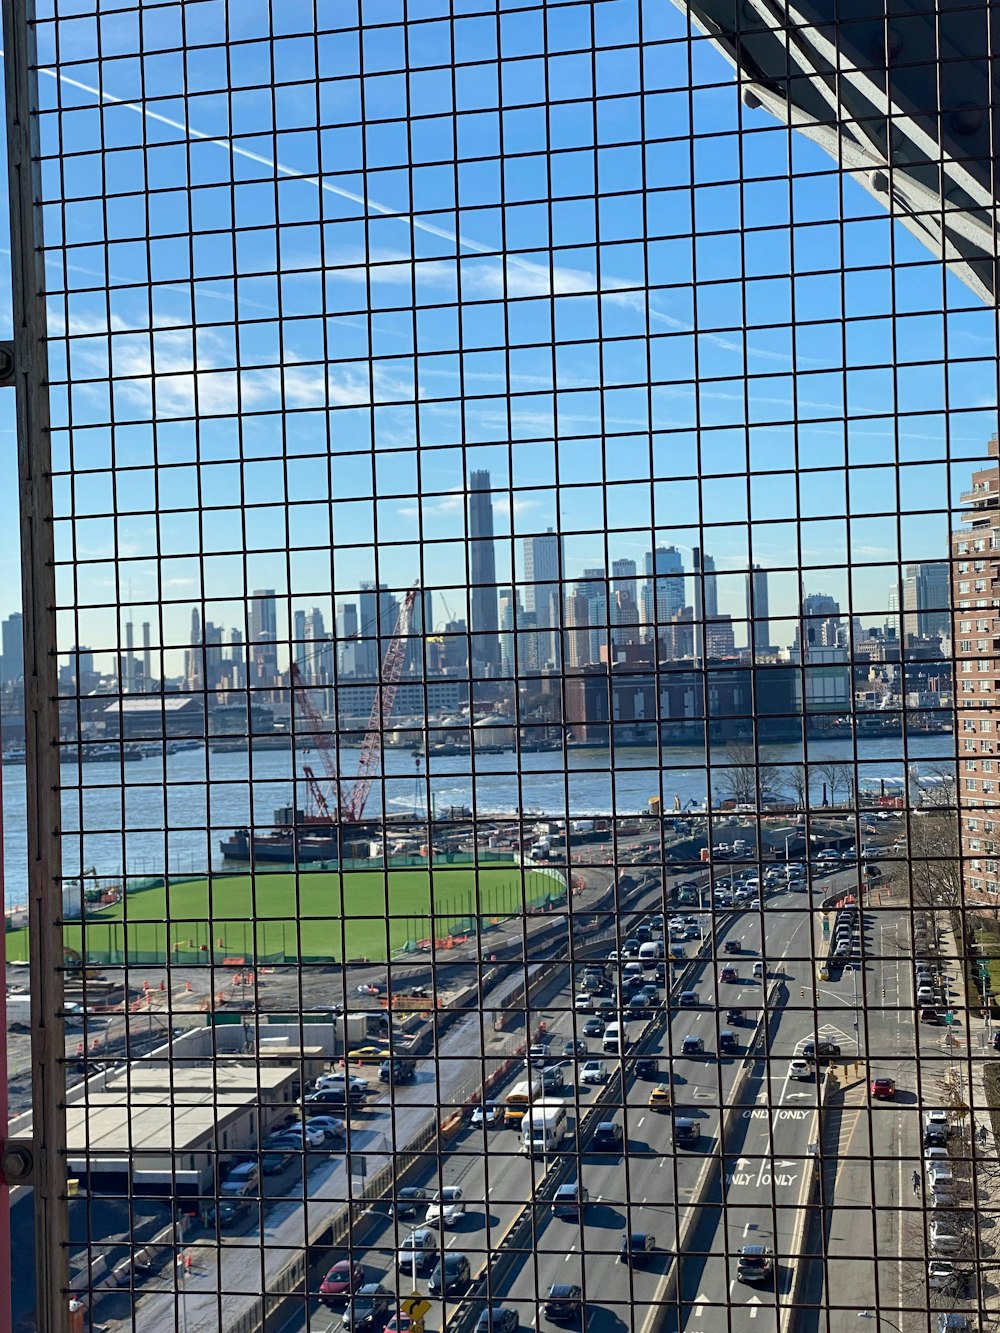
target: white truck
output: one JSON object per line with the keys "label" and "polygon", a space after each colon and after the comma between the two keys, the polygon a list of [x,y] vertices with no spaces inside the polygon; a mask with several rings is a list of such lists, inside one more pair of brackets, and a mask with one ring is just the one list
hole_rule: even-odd
{"label": "white truck", "polygon": [[565,1103],[553,1101],[543,1101],[534,1104],[524,1117],[522,1124],[522,1151],[530,1155],[540,1155],[559,1149],[566,1135],[568,1126],[567,1110]]}

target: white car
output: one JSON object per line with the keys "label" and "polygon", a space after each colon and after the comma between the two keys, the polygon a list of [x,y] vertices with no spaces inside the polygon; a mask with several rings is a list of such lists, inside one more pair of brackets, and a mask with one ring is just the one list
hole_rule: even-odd
{"label": "white car", "polygon": [[269,1138],[268,1142],[281,1141],[293,1142],[298,1146],[319,1147],[325,1142],[326,1132],[312,1124],[310,1119],[305,1122],[296,1122]]}
{"label": "white car", "polygon": [[311,1128],[323,1134],[324,1138],[330,1138],[342,1136],[346,1131],[345,1122],[337,1117],[321,1115],[308,1118],[305,1123],[307,1131]]}
{"label": "white car", "polygon": [[583,1066],[581,1072],[581,1082],[585,1084],[603,1084],[607,1078],[607,1068],[605,1062],[601,1060],[589,1060]]}
{"label": "white car", "polygon": [[940,1129],[950,1136],[953,1131],[947,1112],[942,1109],[937,1109],[926,1112],[924,1119],[924,1125],[925,1129]]}
{"label": "white car", "polygon": [[936,1255],[944,1255],[957,1253],[962,1247],[963,1239],[959,1232],[955,1229],[954,1222],[934,1217],[931,1221],[929,1228],[930,1246],[932,1253]]}
{"label": "white car", "polygon": [[801,1058],[797,1058],[790,1061],[787,1073],[787,1078],[802,1081],[811,1081],[813,1077],[813,1069],[809,1062]]}
{"label": "white car", "polygon": [[450,1229],[465,1213],[462,1188],[457,1186],[446,1186],[434,1194],[427,1208],[425,1222],[427,1226],[442,1226]]}

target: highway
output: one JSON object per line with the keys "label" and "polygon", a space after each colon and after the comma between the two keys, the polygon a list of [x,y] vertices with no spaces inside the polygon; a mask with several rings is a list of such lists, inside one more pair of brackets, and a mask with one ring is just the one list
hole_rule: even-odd
{"label": "highway", "polygon": [[[754,1333],[777,1328],[774,1291],[735,1284],[735,1255],[747,1241],[771,1245],[781,1256],[791,1254],[809,1142],[816,1137],[816,1085],[789,1082],[786,1067],[802,1041],[820,1033],[853,1050],[852,1018],[843,1003],[844,982],[829,983],[830,996],[818,996],[820,1022],[813,1021],[812,914],[806,896],[783,893],[769,898],[765,909],[769,1005],[760,1035],[761,1053],[744,1082],[732,1131],[721,1145],[718,1107],[730,1104],[744,1056],[717,1058],[718,1036],[728,1006],[743,1007],[747,1024],[737,1031],[743,1043],[754,1038],[757,1021],[764,1017],[764,988],[751,977],[752,962],[760,957],[762,914],[749,911],[730,918],[717,943],[731,936],[742,944],[739,955],[721,955],[739,968],[739,983],[718,982],[719,959],[708,959],[697,968],[698,1009],[674,1009],[643,1052],[673,1063],[677,1116],[689,1115],[699,1123],[702,1136],[696,1150],[672,1149],[673,1117],[650,1111],[646,1102],[654,1083],[627,1075],[625,1105],[613,1113],[627,1133],[628,1154],[585,1152],[579,1174],[591,1200],[583,1222],[553,1218],[547,1202],[535,1209],[535,1243],[517,1258],[513,1272],[490,1289],[492,1297],[516,1308],[522,1328],[544,1324],[539,1304],[552,1283],[577,1282],[584,1288],[588,1330],[611,1332],[626,1323],[640,1333],[660,1328],[696,1327],[713,1306],[736,1302],[731,1322]],[[467,1128],[455,1139],[440,1168],[440,1183],[461,1186],[468,1204],[465,1218],[444,1237],[446,1246],[467,1254],[474,1275],[482,1270],[539,1185],[545,1164],[522,1156],[516,1131]],[[412,1289],[412,1275],[396,1276],[390,1253],[411,1225],[388,1221],[368,1255],[374,1259],[371,1275],[402,1294]],[[574,1016],[568,976],[565,987],[530,1018],[546,1022],[555,1050],[571,1035],[581,1035],[585,1016]],[[652,1232],[657,1252],[644,1270],[617,1262],[623,1232]],[[670,1263],[679,1229],[694,1197],[707,1199],[679,1267]],[[566,1095],[573,1120],[587,1114],[596,1093],[579,1085]],[[679,1053],[687,1035],[702,1036],[707,1053],[693,1058]],[[434,1301],[426,1319],[429,1331],[441,1328],[441,1305]],[[778,1293],[787,1291],[791,1267],[779,1264]],[[436,1162],[428,1160],[427,1184],[437,1184]],[[427,1292],[426,1278],[417,1278],[416,1290]],[[823,882],[822,893],[831,892],[836,880]]]}
{"label": "highway", "polygon": [[[903,1308],[926,1300],[926,1238],[909,1180],[922,1166],[915,1068],[920,1067],[924,1107],[941,1102],[940,1074],[952,1059],[941,1028],[915,1024],[913,975],[902,912],[885,905],[864,912],[864,967],[818,978],[814,941],[819,900],[857,886],[854,868],[817,881],[810,896],[782,890],[767,896],[763,910],[719,914],[715,955],[697,963],[687,982],[698,990],[698,1007],[670,1009],[621,1063],[601,1055],[599,1040],[582,1035],[587,1014],[573,1014],[574,979],[559,967],[527,1011],[515,996],[524,966],[510,965],[502,983],[442,1041],[437,1060],[420,1061],[416,1082],[392,1089],[352,1115],[347,1154],[310,1153],[306,1190],[312,1220],[358,1193],[362,1162],[369,1178],[445,1108],[466,1102],[483,1060],[489,1072],[543,1023],[556,1053],[570,1037],[588,1041],[587,1057],[605,1058],[616,1094],[582,1085],[571,1070],[563,1098],[576,1127],[601,1096],[606,1106],[587,1124],[578,1174],[590,1198],[582,1220],[553,1218],[544,1184],[545,1167],[559,1164],[522,1155],[519,1131],[464,1125],[451,1135],[443,1155],[429,1142],[425,1162],[410,1163],[406,1184],[461,1187],[467,1208],[455,1228],[439,1232],[441,1247],[467,1255],[473,1276],[486,1275],[489,1297],[516,1310],[520,1328],[550,1328],[540,1305],[553,1283],[577,1283],[583,1288],[587,1333],[700,1333],[723,1325],[734,1333],[788,1333],[788,1299],[832,1307],[821,1333],[857,1333],[859,1310]],[[354,1258],[393,1294],[428,1293],[428,1273],[397,1272],[397,1245],[424,1218],[397,1219],[378,1203],[357,1219]],[[271,1258],[302,1244],[302,1185],[300,1176],[269,1185],[289,1202],[270,1206],[263,1231],[255,1226],[223,1240],[222,1249],[257,1264],[261,1236]],[[315,1295],[326,1268],[350,1253],[343,1245],[311,1256],[307,1299],[291,1329],[340,1329],[341,1310],[325,1308]],[[213,1263],[195,1275],[187,1300],[188,1329],[206,1328],[228,1302]],[[788,1067],[807,1039],[835,1040],[843,1056],[819,1082],[791,1080]],[[656,1055],[673,1076],[674,1115],[649,1110],[653,1080],[636,1078],[631,1055]],[[743,1244],[765,1245],[777,1256],[773,1279],[751,1286],[736,1280],[736,1258]],[[624,1232],[652,1232],[657,1244],[646,1268],[629,1267],[617,1258]],[[588,1146],[596,1118],[622,1124],[627,1152],[596,1152]],[[461,1289],[446,1304],[433,1298],[425,1320],[430,1333],[469,1309]],[[728,1007],[744,1009],[738,1054],[718,1056],[718,1040]],[[818,1143],[825,1161],[821,1185],[827,1207],[805,1226]],[[867,1081],[876,1075],[897,1079],[897,1100],[871,1105]],[[673,1125],[683,1115],[701,1127],[698,1145],[674,1150]],[[534,1233],[509,1261],[498,1258],[528,1209]],[[157,1318],[166,1290],[142,1298],[138,1311]],[[817,1310],[800,1315],[795,1333],[820,1333]],[[524,1074],[519,1060],[491,1095],[500,1098]],[[704,1054],[682,1054],[684,1037],[702,1037]],[[721,962],[735,964],[740,980],[721,982]],[[562,1148],[574,1161],[579,1143],[575,1129]],[[768,966],[765,982],[751,975],[758,959]],[[738,941],[739,953],[723,953],[725,940]]]}

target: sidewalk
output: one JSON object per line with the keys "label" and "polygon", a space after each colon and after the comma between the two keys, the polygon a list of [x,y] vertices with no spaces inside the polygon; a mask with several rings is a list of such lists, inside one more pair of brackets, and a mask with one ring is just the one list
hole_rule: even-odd
{"label": "sidewalk", "polygon": [[942,1056],[951,1056],[953,1062],[941,1077],[969,1135],[978,1226],[980,1303],[982,1314],[992,1322],[1000,1321],[1000,1105],[991,1106],[984,1075],[994,1057],[990,1020],[983,1018],[976,997],[970,1006],[964,965],[951,924],[946,918],[938,924],[941,959],[948,977],[949,1004],[957,1020],[941,1037]]}

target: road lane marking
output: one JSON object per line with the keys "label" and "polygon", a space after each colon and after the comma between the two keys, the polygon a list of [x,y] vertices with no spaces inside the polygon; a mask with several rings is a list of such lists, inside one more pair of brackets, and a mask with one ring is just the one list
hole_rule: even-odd
{"label": "road lane marking", "polygon": [[699,1318],[703,1316],[705,1305],[709,1302],[709,1298],[705,1293],[700,1293],[696,1298],[696,1304],[694,1310],[694,1317]]}

